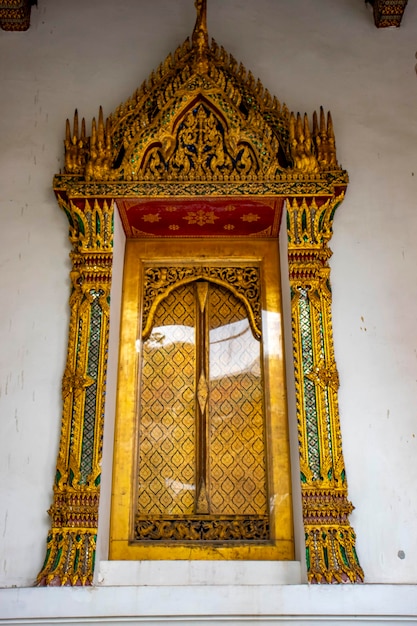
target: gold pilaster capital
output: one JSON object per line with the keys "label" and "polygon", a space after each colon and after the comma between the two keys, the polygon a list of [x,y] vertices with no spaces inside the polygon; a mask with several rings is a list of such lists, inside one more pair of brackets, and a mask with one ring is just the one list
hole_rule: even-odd
{"label": "gold pilaster capital", "polygon": [[62,384],[62,394],[64,399],[68,394],[73,393],[79,393],[81,392],[94,383],[94,379],[80,371],[71,371],[67,368],[66,368],[63,375]]}
{"label": "gold pilaster capital", "polygon": [[328,365],[327,366],[324,360],[320,360],[313,368],[310,372],[306,374],[307,378],[324,389],[328,387],[332,388],[336,393],[339,387],[339,377],[335,362]]}

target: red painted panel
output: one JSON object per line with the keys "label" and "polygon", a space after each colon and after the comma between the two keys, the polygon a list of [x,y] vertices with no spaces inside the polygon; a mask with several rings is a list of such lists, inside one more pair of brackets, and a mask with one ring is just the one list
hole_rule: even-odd
{"label": "red painted panel", "polygon": [[152,237],[246,237],[277,237],[281,218],[283,202],[283,198],[264,198],[260,199],[227,197],[227,198],[159,199],[154,200],[144,199],[117,199],[117,203],[126,234],[129,238]]}

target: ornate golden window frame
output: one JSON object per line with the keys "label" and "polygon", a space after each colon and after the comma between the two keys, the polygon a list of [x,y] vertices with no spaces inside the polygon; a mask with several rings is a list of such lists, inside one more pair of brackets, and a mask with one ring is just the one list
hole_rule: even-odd
{"label": "ornate golden window frame", "polygon": [[[348,499],[337,401],[338,381],[332,337],[329,249],[334,213],[344,197],[349,176],[337,163],[332,119],[322,111],[310,119],[291,113],[223,49],[208,39],[206,24],[206,1],[197,0],[197,22],[192,37],[176,50],[125,104],[105,121],[101,110],[88,138],[83,119],[80,130],[76,112],[72,129],[67,120],[65,147],[65,170],[53,180],[58,202],[69,218],[72,262],[68,353],[62,388],[63,398],[62,430],[50,517],[52,521],[44,566],[38,576],[38,585],[92,585],[98,522],[113,240],[112,229],[114,207],[120,210],[127,236],[137,236],[135,224],[130,223],[126,202],[179,201],[188,205],[191,212],[196,199],[214,204],[221,199],[235,198],[251,203],[286,202],[293,345],[303,513],[308,573],[310,582],[356,582],[364,579],[355,551],[355,535],[348,518],[353,508]],[[267,224],[258,237],[277,237],[273,222]],[[193,128],[193,141],[184,138],[186,128]]]}

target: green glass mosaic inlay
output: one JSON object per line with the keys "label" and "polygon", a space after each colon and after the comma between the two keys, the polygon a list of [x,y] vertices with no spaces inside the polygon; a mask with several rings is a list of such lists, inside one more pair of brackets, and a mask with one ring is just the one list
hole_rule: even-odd
{"label": "green glass mosaic inlay", "polygon": [[307,290],[299,287],[299,305],[301,340],[302,350],[302,366],[304,374],[304,404],[306,419],[306,429],[309,466],[313,474],[314,479],[320,478],[320,455],[318,429],[316,398],[315,383],[306,377],[313,369],[313,354],[310,303]]}
{"label": "green glass mosaic inlay", "polygon": [[99,368],[100,346],[102,319],[102,311],[99,299],[103,292],[99,291],[91,290],[90,294],[93,296],[90,313],[90,334],[87,369],[87,375],[95,381],[86,388],[85,394],[84,417],[80,471],[81,474],[80,483],[84,485],[93,468],[94,436],[96,420],[97,386],[97,380]]}

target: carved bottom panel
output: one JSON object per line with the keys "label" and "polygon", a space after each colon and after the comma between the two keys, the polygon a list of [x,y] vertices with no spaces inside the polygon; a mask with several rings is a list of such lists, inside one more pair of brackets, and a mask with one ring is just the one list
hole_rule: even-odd
{"label": "carved bottom panel", "polygon": [[135,540],[191,541],[261,541],[269,539],[269,520],[268,515],[262,516],[232,516],[213,519],[207,519],[207,516],[195,516],[190,518],[172,519],[150,519],[137,516],[135,527]]}
{"label": "carved bottom panel", "polygon": [[[160,293],[158,304],[154,311],[150,335],[142,343],[138,445],[137,504],[134,540],[185,541],[265,540],[269,539],[261,354],[261,344],[252,331],[245,305],[230,290],[227,282],[221,285],[200,278],[185,285],[179,281]],[[155,276],[177,276],[177,267],[145,270],[146,280],[155,280]],[[236,283],[236,271],[228,269],[228,278]]]}

